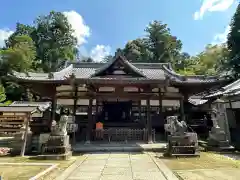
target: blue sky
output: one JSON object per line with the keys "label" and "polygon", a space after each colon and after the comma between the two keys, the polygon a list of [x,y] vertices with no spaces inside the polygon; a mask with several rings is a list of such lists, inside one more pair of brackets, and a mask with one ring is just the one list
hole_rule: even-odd
{"label": "blue sky", "polygon": [[144,36],[144,30],[147,24],[153,20],[160,20],[168,25],[171,30],[172,34],[177,36],[183,43],[183,50],[191,54],[195,54],[202,51],[207,44],[212,43],[220,43],[226,41],[226,35],[229,29],[228,25],[235,10],[237,5],[237,0],[100,0],[43,0],[39,1],[21,0],[10,0],[1,2],[0,21],[0,45],[3,45],[3,40],[9,36],[15,28],[16,22],[20,22],[26,24],[31,24],[38,15],[46,14],[52,10],[64,12],[75,30],[75,35],[78,39],[80,52],[85,55],[91,56],[98,61],[104,56],[114,52],[116,48],[123,47],[125,43],[138,37]]}

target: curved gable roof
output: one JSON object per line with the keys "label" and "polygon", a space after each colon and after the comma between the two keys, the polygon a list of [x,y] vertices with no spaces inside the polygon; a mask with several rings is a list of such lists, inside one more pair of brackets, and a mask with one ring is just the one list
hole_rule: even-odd
{"label": "curved gable roof", "polygon": [[134,78],[141,82],[146,80],[150,83],[154,81],[156,83],[167,79],[171,82],[177,84],[203,84],[215,83],[223,80],[226,78],[221,78],[221,79],[217,76],[209,76],[201,75],[203,76],[198,75],[186,76],[178,74],[174,71],[169,63],[130,63],[125,57],[119,56],[108,63],[78,62],[69,62],[67,67],[58,72],[48,73],[23,73],[15,72],[11,75],[19,80],[36,81],[56,82],[63,81],[67,81],[73,75],[77,79],[82,81],[94,79],[98,80],[101,79],[108,80],[112,78],[108,78],[100,76],[103,72],[108,70],[114,63],[118,62],[130,71],[136,76],[130,78],[126,77],[124,80],[134,81]]}
{"label": "curved gable roof", "polygon": [[125,58],[122,56],[118,56],[118,57],[109,62],[105,64],[101,67],[97,69],[96,69],[95,73],[90,77],[94,77],[99,76],[106,71],[112,66],[117,63],[121,63],[123,66],[127,68],[131,71],[136,75],[140,77],[145,77],[146,79],[146,77],[141,71],[141,70],[136,67],[132,64]]}

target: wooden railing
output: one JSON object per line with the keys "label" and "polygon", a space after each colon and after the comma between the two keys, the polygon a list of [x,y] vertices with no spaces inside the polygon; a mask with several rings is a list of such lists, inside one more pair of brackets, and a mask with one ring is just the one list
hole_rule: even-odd
{"label": "wooden railing", "polygon": [[[93,130],[93,140],[99,141],[104,140],[106,140],[110,142],[113,141],[118,142],[137,141],[147,141],[148,138],[147,129],[139,129],[121,128],[108,128],[110,129],[97,130]],[[155,131],[153,128],[152,133],[152,138],[154,142],[155,140]]]}

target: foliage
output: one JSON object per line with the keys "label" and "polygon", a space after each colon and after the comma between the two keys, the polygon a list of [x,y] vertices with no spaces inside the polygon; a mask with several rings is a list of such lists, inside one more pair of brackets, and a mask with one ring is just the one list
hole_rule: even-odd
{"label": "foliage", "polygon": [[[118,49],[114,55],[120,54],[125,56],[129,60],[133,62],[156,63],[171,63],[174,69],[179,73],[185,75],[215,75],[226,69],[226,66],[228,58],[228,52],[227,48],[225,44],[215,45],[208,45],[203,52],[200,53],[195,56],[191,56],[185,52],[181,52],[182,42],[175,36],[171,35],[170,30],[166,25],[159,21],[152,21],[147,27],[145,31],[146,33],[146,37],[140,38],[130,41],[125,45],[123,49]],[[109,61],[113,57],[106,57],[103,61]]]}
{"label": "foliage", "polygon": [[209,75],[215,75],[221,73],[223,73],[226,68],[226,66],[228,58],[228,52],[227,48],[225,44],[221,44],[223,45],[208,45],[203,52],[200,53],[194,57],[192,57],[192,62],[195,62],[189,67],[192,67],[195,74],[200,75],[204,75],[202,74]]}
{"label": "foliage", "polygon": [[227,42],[228,49],[229,51],[229,57],[230,61],[229,62],[229,66],[233,68],[233,69],[237,76],[240,72],[240,48],[239,50],[240,44],[240,4],[239,4],[233,17],[230,26],[230,31],[228,35]]}
{"label": "foliage", "polygon": [[37,49],[37,58],[41,61],[41,65],[42,69],[46,72],[56,71],[59,67],[58,68],[58,64],[62,64],[61,62],[66,60],[74,60],[78,52],[76,47],[77,45],[77,39],[73,35],[73,30],[66,17],[61,12],[57,12],[52,11],[49,15],[43,16],[39,16],[35,21],[36,34],[36,38],[35,42]]}
{"label": "foliage", "polygon": [[4,85],[6,91],[7,99],[15,100],[26,99],[33,99],[30,96],[31,92],[25,92],[25,89],[20,85],[14,82],[10,82],[6,79],[6,75],[13,70],[20,72],[27,72],[31,71],[44,72],[56,71],[64,65],[66,60],[74,60],[78,54],[77,45],[77,39],[73,36],[73,32],[72,28],[67,19],[61,12],[55,12],[53,11],[48,14],[44,16],[40,16],[34,21],[34,25],[27,25],[19,23],[16,24],[16,31],[5,41],[6,47],[0,50],[0,55],[1,59],[0,64],[0,77]]}
{"label": "foliage", "polygon": [[1,83],[0,86],[0,103],[4,102],[6,100],[5,89],[3,85]]}
{"label": "foliage", "polygon": [[[77,39],[73,35],[73,30],[66,17],[60,12],[56,12],[52,11],[47,15],[43,16],[39,16],[34,22],[34,26],[26,25],[17,22],[16,30],[6,41],[6,46],[8,49],[4,52],[8,55],[9,54],[16,59],[21,58],[24,53],[18,52],[19,48],[14,50],[16,40],[20,37],[30,37],[32,41],[31,43],[31,47],[36,47],[33,49],[32,56],[34,54],[33,60],[31,64],[31,68],[36,71],[40,71],[49,72],[58,70],[65,60],[74,60],[78,54],[77,45]],[[21,68],[18,70],[21,71]]]}
{"label": "foliage", "polygon": [[147,45],[149,51],[153,53],[153,56],[151,62],[168,62],[173,60],[173,57],[177,56],[181,49],[182,45],[181,41],[177,39],[177,37],[171,35],[170,30],[167,26],[167,24],[164,24],[159,21],[153,21],[153,22],[149,24],[147,28],[145,30],[147,33],[147,37],[146,41]]}
{"label": "foliage", "polygon": [[18,36],[23,36],[25,35],[30,37],[35,40],[36,29],[34,27],[27,25],[19,23],[16,24],[16,29],[14,33],[12,34],[11,35],[7,40],[5,40],[6,47],[9,48],[14,46],[15,37]]}
{"label": "foliage", "polygon": [[11,39],[11,46],[8,46],[10,47],[6,49],[1,51],[1,55],[3,58],[4,64],[9,67],[6,68],[9,70],[15,70],[21,72],[25,71],[26,72],[31,69],[33,62],[36,56],[36,50],[34,44],[30,36],[24,35],[18,36],[16,36]]}
{"label": "foliage", "polygon": [[13,102],[8,100],[6,101],[7,98],[5,93],[5,89],[3,85],[1,83],[0,86],[0,106],[6,106],[11,104]]}
{"label": "foliage", "polygon": [[174,58],[175,57],[180,54],[181,47],[182,45],[181,41],[176,38],[176,37],[171,35],[170,30],[171,29],[167,28],[167,24],[163,24],[162,22],[158,21],[154,21],[150,23],[149,24],[145,30],[147,36],[143,38],[139,38],[128,42],[122,50],[118,49],[119,53],[121,51],[124,56],[129,60],[133,62],[143,62],[156,63],[163,62],[161,63],[168,62],[172,62]]}

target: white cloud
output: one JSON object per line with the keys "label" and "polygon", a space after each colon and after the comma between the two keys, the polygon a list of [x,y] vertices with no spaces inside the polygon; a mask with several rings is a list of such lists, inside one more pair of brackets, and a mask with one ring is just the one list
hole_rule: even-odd
{"label": "white cloud", "polygon": [[227,36],[230,31],[230,26],[227,26],[224,32],[216,34],[214,37],[213,42],[213,44],[217,44],[224,43],[227,41]]}
{"label": "white cloud", "polygon": [[9,30],[0,29],[0,47],[4,47],[5,45],[5,40],[9,38],[8,37],[14,32]]}
{"label": "white cloud", "polygon": [[73,31],[74,29],[74,33],[73,35],[77,38],[79,46],[85,43],[86,43],[86,37],[87,39],[90,35],[90,30],[89,26],[86,25],[83,18],[80,14],[75,11],[65,11],[67,12],[63,12],[63,13],[67,18],[72,27]]}
{"label": "white cloud", "polygon": [[236,0],[203,0],[203,2],[201,6],[200,10],[195,12],[194,15],[193,14],[195,20],[199,20],[203,18],[204,14],[207,12],[226,11],[228,9],[233,5]]}
{"label": "white cloud", "polygon": [[90,57],[95,61],[98,62],[102,61],[104,57],[110,55],[111,51],[111,47],[110,46],[98,45],[92,49],[90,53]]}

